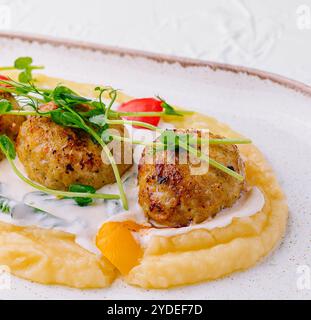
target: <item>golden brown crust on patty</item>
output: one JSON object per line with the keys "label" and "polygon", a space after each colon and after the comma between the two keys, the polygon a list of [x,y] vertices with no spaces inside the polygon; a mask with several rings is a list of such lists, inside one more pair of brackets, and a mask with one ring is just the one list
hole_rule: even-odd
{"label": "golden brown crust on patty", "polygon": [[[115,182],[115,177],[111,165],[107,163],[103,163],[101,156],[102,149],[100,145],[93,142],[89,135],[81,130],[61,126],[53,122],[47,117],[29,117],[23,124],[18,135],[16,148],[18,156],[24,166],[29,178],[51,189],[67,190],[70,185],[78,183],[92,186],[97,189],[107,184]],[[120,163],[118,168],[121,175],[132,165]],[[117,128],[121,133],[125,129],[120,126]],[[121,146],[123,151],[124,145]]]}
{"label": "golden brown crust on patty", "polygon": [[[0,115],[0,135],[4,134],[14,141],[15,141],[16,138],[18,134],[19,129],[21,125],[26,119],[24,116],[6,115]],[[10,93],[6,92],[1,92],[0,90],[0,99],[4,99],[9,101],[12,105],[15,110],[19,109],[19,105],[15,99]],[[0,152],[0,162],[4,157],[4,156],[2,152]]]}
{"label": "golden brown crust on patty", "polygon": [[[172,227],[188,226],[190,222],[199,223],[216,214],[222,209],[227,207],[231,207],[240,196],[242,191],[246,188],[245,183],[239,181],[235,178],[209,165],[209,171],[200,175],[192,175],[190,164],[178,164],[178,153],[174,154],[177,164],[172,164],[162,160],[172,156],[172,152],[168,150],[155,153],[155,162],[151,164],[145,161],[147,151],[145,150],[140,161],[138,178],[139,188],[139,203],[148,217],[158,223]],[[209,152],[210,157],[244,176],[244,166],[239,154],[237,147],[234,145],[210,145]],[[219,137],[211,134],[209,135],[214,138]]]}

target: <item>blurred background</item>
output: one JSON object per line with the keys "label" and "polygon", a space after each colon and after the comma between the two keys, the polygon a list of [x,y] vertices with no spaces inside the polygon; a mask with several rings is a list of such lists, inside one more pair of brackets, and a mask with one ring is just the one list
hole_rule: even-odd
{"label": "blurred background", "polygon": [[55,0],[51,1],[33,0],[0,0],[0,32],[22,32],[84,41],[174,55],[248,66],[281,74],[311,85],[311,0],[204,0],[94,0]]}

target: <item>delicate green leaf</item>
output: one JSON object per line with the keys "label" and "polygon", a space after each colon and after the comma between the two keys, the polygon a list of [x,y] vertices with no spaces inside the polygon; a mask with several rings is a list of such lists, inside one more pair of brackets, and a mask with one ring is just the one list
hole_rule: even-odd
{"label": "delicate green leaf", "polygon": [[103,110],[105,107],[105,106],[102,102],[96,101],[94,101],[90,104],[97,109]]}
{"label": "delicate green leaf", "polygon": [[83,111],[83,116],[89,118],[91,118],[99,115],[102,114],[102,110],[98,109],[91,109],[91,110],[84,112]]}
{"label": "delicate green leaf", "polygon": [[161,97],[157,96],[158,99],[162,101],[161,106],[163,107],[165,114],[169,115],[182,116],[183,116],[182,114],[177,111],[163,99]]}
{"label": "delicate green leaf", "polygon": [[8,157],[13,160],[15,159],[16,155],[16,153],[14,145],[12,141],[8,136],[4,135],[0,135],[0,147],[3,153]]}
{"label": "delicate green leaf", "polygon": [[7,112],[11,110],[12,110],[12,105],[10,101],[9,103],[9,101],[5,99],[1,99],[0,102],[0,114],[3,113]]}
{"label": "delicate green leaf", "polygon": [[71,104],[80,104],[88,102],[92,101],[91,100],[87,98],[74,94],[67,93],[64,93],[60,94],[60,96],[66,103]]}
{"label": "delicate green leaf", "polygon": [[66,126],[83,129],[85,127],[84,126],[81,122],[81,120],[78,115],[75,114],[68,111],[56,110],[55,110],[50,113],[52,121],[62,126]]}
{"label": "delicate green leaf", "polygon": [[0,211],[7,214],[11,212],[12,208],[10,202],[11,201],[7,198],[0,196]]}
{"label": "delicate green leaf", "polygon": [[22,70],[27,68],[31,65],[33,61],[31,57],[20,57],[16,59],[14,63],[14,67],[17,69]]}
{"label": "delicate green leaf", "polygon": [[19,81],[23,83],[27,83],[31,81],[32,79],[31,70],[29,69],[25,69],[24,71],[20,73],[18,77]]}
{"label": "delicate green leaf", "polygon": [[43,92],[42,95],[43,100],[46,102],[54,101],[53,100],[53,99],[51,95],[51,93]]}
{"label": "delicate green leaf", "polygon": [[72,90],[70,88],[63,86],[59,85],[54,89],[53,94],[53,100],[58,104],[79,104],[92,101],[90,99],[80,96]]}
{"label": "delicate green leaf", "polygon": [[21,86],[22,87],[15,87],[16,94],[18,95],[21,94],[19,95],[27,94],[33,90],[29,87],[25,87]]}
{"label": "delicate green leaf", "polygon": [[[96,191],[96,189],[91,186],[80,184],[72,184],[69,186],[69,190],[70,192],[85,193],[90,193],[94,194]],[[92,203],[93,199],[91,198],[86,198],[76,197],[74,198],[73,198],[78,205],[81,206],[86,206]]]}
{"label": "delicate green leaf", "polygon": [[96,191],[97,190],[93,187],[88,185],[78,184],[71,184],[69,188],[70,193],[71,192],[86,193],[95,193]]}

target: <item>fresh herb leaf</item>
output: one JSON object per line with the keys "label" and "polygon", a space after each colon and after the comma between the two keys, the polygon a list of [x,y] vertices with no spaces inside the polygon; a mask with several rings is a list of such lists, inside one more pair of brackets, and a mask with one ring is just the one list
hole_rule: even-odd
{"label": "fresh herb leaf", "polygon": [[0,211],[7,214],[10,213],[12,208],[11,209],[10,201],[9,199],[4,197],[0,196]]}
{"label": "fresh herb leaf", "polygon": [[25,95],[31,92],[32,92],[32,90],[30,86],[23,85],[21,86],[16,86],[15,89],[15,93],[18,95]]}
{"label": "fresh herb leaf", "polygon": [[21,83],[28,83],[33,79],[32,74],[32,70],[35,69],[41,69],[44,67],[40,66],[34,66],[32,65],[33,59],[30,57],[20,57],[16,59],[14,63],[14,68],[18,70],[22,70],[18,77],[18,78]]}
{"label": "fresh herb leaf", "polygon": [[80,96],[75,92],[69,88],[61,85],[59,85],[54,89],[52,93],[53,99],[56,103],[56,104],[63,105],[68,105],[79,104],[88,102],[92,101],[90,99]]}
{"label": "fresh herb leaf", "polygon": [[31,57],[20,57],[16,59],[14,63],[14,67],[17,69],[22,70],[27,68],[32,64],[33,60]]}
{"label": "fresh herb leaf", "polygon": [[30,82],[32,80],[32,76],[31,71],[30,69],[25,69],[24,71],[19,74],[18,78],[20,82],[25,83]]}
{"label": "fresh herb leaf", "polygon": [[[94,188],[91,186],[79,184],[72,184],[69,186],[69,190],[70,192],[85,193],[90,193],[94,194],[96,192],[95,188]],[[93,202],[93,200],[92,198],[88,198],[74,197],[75,202],[80,206],[86,206]]]}
{"label": "fresh herb leaf", "polygon": [[0,135],[0,148],[5,155],[12,160],[14,160],[16,156],[16,153],[14,145],[12,141],[8,136],[4,135]]}
{"label": "fresh herb leaf", "polygon": [[0,114],[3,113],[7,112],[11,110],[12,110],[12,105],[10,101],[9,103],[9,101],[5,99],[1,99],[0,102]]}
{"label": "fresh herb leaf", "polygon": [[102,110],[103,108],[103,103],[102,103],[98,101],[92,101],[91,104],[95,109],[99,109]]}
{"label": "fresh herb leaf", "polygon": [[106,105],[103,101],[102,97],[103,97],[104,92],[110,90],[109,88],[103,88],[98,86],[93,90],[98,91],[99,91],[99,98],[98,96],[99,101],[94,103],[94,106],[99,109],[101,109],[104,113],[106,110]]}
{"label": "fresh herb leaf", "polygon": [[163,99],[159,96],[156,97],[162,102],[161,105],[163,108],[166,115],[172,115],[179,116],[183,116],[182,113],[181,113],[177,111]]}
{"label": "fresh herb leaf", "polygon": [[92,187],[92,186],[80,184],[71,184],[69,188],[70,193],[71,192],[88,193],[94,193],[96,192],[95,188]]}
{"label": "fresh herb leaf", "polygon": [[80,117],[76,114],[68,111],[58,110],[58,109],[50,112],[52,121],[62,126],[68,127],[79,128],[83,129],[84,127],[83,122],[82,124]]}
{"label": "fresh herb leaf", "polygon": [[95,108],[96,109],[92,109],[84,112],[81,112],[82,115],[87,118],[91,118],[102,114],[102,110]]}

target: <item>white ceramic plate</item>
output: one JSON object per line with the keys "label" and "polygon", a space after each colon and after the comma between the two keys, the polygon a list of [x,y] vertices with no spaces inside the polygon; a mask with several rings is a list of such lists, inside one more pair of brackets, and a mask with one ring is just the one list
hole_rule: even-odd
{"label": "white ceramic plate", "polygon": [[9,65],[18,56],[31,55],[37,63],[46,65],[45,74],[83,82],[92,82],[102,84],[108,84],[121,89],[133,96],[151,96],[159,94],[174,104],[193,109],[216,117],[250,138],[263,152],[272,165],[287,196],[290,209],[289,222],[285,238],[279,247],[269,256],[256,266],[247,271],[234,274],[221,280],[167,290],[144,290],[128,286],[119,279],[110,288],[99,290],[78,290],[55,286],[43,286],[12,277],[12,290],[0,290],[0,298],[5,299],[135,299],[277,299],[300,299],[311,298],[311,290],[298,288],[297,281],[300,276],[298,266],[311,265],[311,194],[311,88],[278,76],[241,68],[197,61],[183,60],[125,51],[111,48],[66,42],[27,38],[20,39],[1,35],[0,42],[1,65]]}

